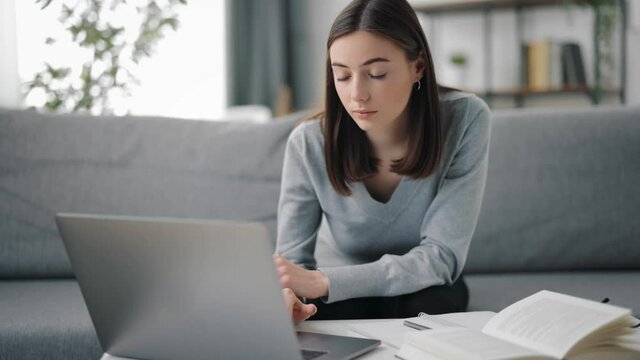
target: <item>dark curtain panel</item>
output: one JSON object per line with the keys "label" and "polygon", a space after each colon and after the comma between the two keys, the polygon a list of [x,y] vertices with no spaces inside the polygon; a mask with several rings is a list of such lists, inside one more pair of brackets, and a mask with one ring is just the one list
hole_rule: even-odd
{"label": "dark curtain panel", "polygon": [[317,93],[313,90],[323,89],[322,84],[314,83],[312,80],[317,73],[324,74],[325,65],[324,56],[320,59],[312,59],[311,54],[315,53],[311,47],[314,46],[320,46],[324,55],[325,37],[322,33],[322,40],[318,45],[316,39],[313,38],[313,32],[317,33],[319,29],[312,29],[309,24],[308,16],[314,16],[309,11],[308,4],[312,1],[319,1],[317,0],[290,0],[289,14],[290,22],[289,40],[291,45],[291,49],[290,53],[292,65],[289,70],[291,75],[290,81],[293,90],[292,94],[293,106],[295,110],[300,110],[307,109],[318,104]]}
{"label": "dark curtain panel", "polygon": [[304,57],[305,51],[298,46],[305,44],[302,39],[308,31],[304,29],[304,3],[298,0],[228,0],[227,4],[228,92],[229,105],[263,104],[277,112],[276,105],[279,92],[286,97],[282,92],[285,87],[291,90],[291,108],[300,108],[300,100],[308,91],[296,88],[295,74],[305,70],[297,69],[296,66],[305,66],[299,57]]}

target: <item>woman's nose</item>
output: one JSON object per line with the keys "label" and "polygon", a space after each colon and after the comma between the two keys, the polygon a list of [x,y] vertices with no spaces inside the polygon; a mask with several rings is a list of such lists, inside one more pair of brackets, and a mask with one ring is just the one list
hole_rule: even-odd
{"label": "woman's nose", "polygon": [[370,95],[366,79],[354,79],[353,83],[352,81],[351,97],[354,102],[364,102],[369,100]]}

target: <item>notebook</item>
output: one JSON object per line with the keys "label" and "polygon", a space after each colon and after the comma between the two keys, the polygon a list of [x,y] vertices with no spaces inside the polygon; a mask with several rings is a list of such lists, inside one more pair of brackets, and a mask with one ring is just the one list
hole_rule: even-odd
{"label": "notebook", "polygon": [[112,358],[160,360],[165,359],[300,359],[304,358],[331,359],[351,359],[381,344],[376,340],[308,333],[296,333],[289,314],[285,307],[282,292],[272,259],[272,247],[266,228],[261,224],[226,221],[187,220],[78,214],[57,214],[56,221],[102,348]]}

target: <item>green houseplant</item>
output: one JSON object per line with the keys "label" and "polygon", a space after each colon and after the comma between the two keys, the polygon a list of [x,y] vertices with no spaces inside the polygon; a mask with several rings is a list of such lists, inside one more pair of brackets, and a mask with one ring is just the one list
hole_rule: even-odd
{"label": "green houseplant", "polygon": [[594,45],[594,64],[593,68],[594,82],[591,96],[594,103],[596,104],[600,103],[603,92],[603,84],[602,74],[604,65],[609,71],[613,71],[614,64],[613,59],[613,43],[612,39],[617,24],[618,16],[618,0],[564,0],[566,5],[588,6],[593,10],[595,18],[594,21],[593,41]]}
{"label": "green houseplant", "polygon": [[[142,0],[135,2],[123,0],[77,0],[73,7],[63,3],[59,20],[71,36],[73,43],[82,48],[89,50],[90,56],[84,60],[81,70],[66,66],[57,67],[48,63],[44,63],[44,69],[35,74],[33,79],[25,84],[25,95],[38,91],[44,92],[45,100],[42,109],[47,111],[62,112],[86,111],[95,114],[108,114],[114,112],[109,98],[117,95],[128,96],[132,84],[139,82],[125,63],[133,61],[136,65],[141,59],[151,56],[157,43],[162,39],[167,28],[175,31],[178,26],[177,5],[186,5],[186,0]],[[115,25],[106,15],[116,13],[127,6],[135,8],[140,23],[127,27]],[[36,0],[45,9],[53,0]],[[51,46],[56,46],[57,39],[47,38],[46,43]]]}
{"label": "green houseplant", "polygon": [[454,67],[454,86],[462,88],[467,88],[467,70],[468,58],[466,54],[462,52],[454,52],[449,56],[449,60]]}
{"label": "green houseplant", "polygon": [[467,58],[466,54],[457,52],[459,53],[453,53],[450,57],[450,59],[451,63],[459,67],[465,67],[467,64]]}

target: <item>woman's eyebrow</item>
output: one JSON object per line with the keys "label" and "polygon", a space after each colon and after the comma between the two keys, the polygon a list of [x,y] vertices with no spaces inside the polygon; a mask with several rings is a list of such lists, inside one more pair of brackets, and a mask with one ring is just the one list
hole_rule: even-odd
{"label": "woman's eyebrow", "polygon": [[[377,62],[391,62],[388,59],[380,57],[376,57],[367,60],[360,65],[360,67],[370,65]],[[348,68],[349,67],[341,63],[336,62],[332,62],[331,64],[332,66]]]}

